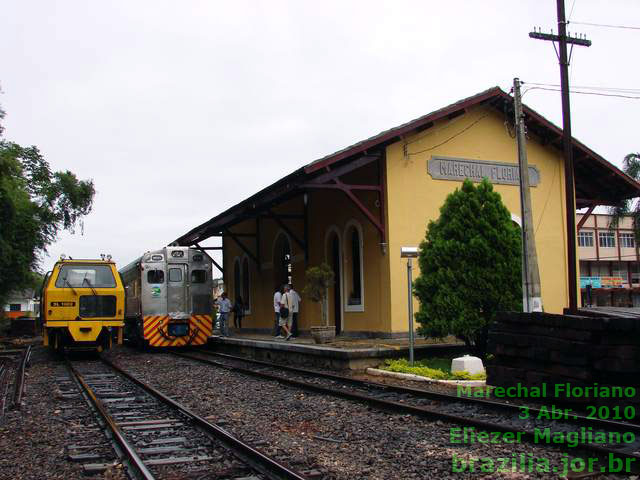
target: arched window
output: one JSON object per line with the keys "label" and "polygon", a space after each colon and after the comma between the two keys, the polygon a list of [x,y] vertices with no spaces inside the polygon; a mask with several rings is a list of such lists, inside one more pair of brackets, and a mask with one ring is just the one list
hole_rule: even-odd
{"label": "arched window", "polygon": [[291,274],[292,276],[292,259],[290,243],[286,235],[281,233],[276,240],[274,247],[274,256],[273,260],[274,270],[274,285],[282,286],[284,284],[291,283],[292,281]]}
{"label": "arched window", "polygon": [[244,307],[245,312],[250,311],[250,281],[249,266],[249,262],[247,257],[245,257],[242,263],[242,295],[242,300]]}
{"label": "arched window", "polygon": [[233,286],[234,297],[240,295],[242,290],[242,286],[241,271],[240,262],[237,257],[234,262]]}
{"label": "arched window", "polygon": [[348,223],[345,232],[344,240],[345,244],[345,277],[346,311],[363,311],[364,307],[363,263],[363,236],[361,226],[353,221]]}

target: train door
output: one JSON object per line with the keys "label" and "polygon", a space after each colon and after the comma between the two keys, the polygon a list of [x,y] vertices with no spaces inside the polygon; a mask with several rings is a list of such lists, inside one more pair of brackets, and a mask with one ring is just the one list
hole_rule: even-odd
{"label": "train door", "polygon": [[187,283],[189,273],[187,264],[179,263],[169,263],[168,268],[167,297],[167,311],[170,319],[187,319],[190,317],[187,290]]}

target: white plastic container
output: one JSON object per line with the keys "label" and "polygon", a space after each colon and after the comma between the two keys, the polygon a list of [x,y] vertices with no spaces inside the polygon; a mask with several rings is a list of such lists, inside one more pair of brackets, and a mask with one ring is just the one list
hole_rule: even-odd
{"label": "white plastic container", "polygon": [[466,355],[462,356],[464,357],[459,357],[452,360],[451,369],[452,372],[459,371],[465,371],[472,375],[479,373],[484,373],[485,370],[481,359],[477,357]]}

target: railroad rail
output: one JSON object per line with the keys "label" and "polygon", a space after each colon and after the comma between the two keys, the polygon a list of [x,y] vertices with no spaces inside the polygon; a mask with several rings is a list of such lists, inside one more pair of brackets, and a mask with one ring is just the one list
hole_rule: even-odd
{"label": "railroad rail", "polygon": [[67,360],[68,369],[79,384],[107,430],[107,436],[113,439],[117,451],[131,478],[139,479],[170,478],[202,478],[212,476],[219,478],[286,479],[301,480],[305,477],[238,439],[222,428],[209,422],[138,378],[105,359],[101,357],[99,361],[74,363]]}
{"label": "railroad rail", "polygon": [[25,371],[32,352],[32,348],[29,344],[26,348],[14,349],[0,350],[0,418],[4,413],[6,405],[6,396],[9,386],[11,370],[10,365],[17,365],[13,377],[14,385],[12,398],[10,406],[13,409],[21,409],[22,397],[25,387]]}
{"label": "railroad rail", "polygon": [[5,391],[6,393],[5,383],[7,376],[7,372],[6,361],[0,357],[0,418],[2,418],[4,414],[5,406]]}
{"label": "railroad rail", "polygon": [[[614,454],[620,458],[630,459],[636,468],[640,465],[640,425],[600,419],[594,419],[572,414],[561,419],[550,420],[542,419],[543,410],[528,406],[516,405],[470,397],[459,397],[454,395],[406,387],[359,380],[345,376],[207,351],[201,350],[191,353],[175,352],[171,354],[235,372],[275,381],[306,390],[356,401],[381,409],[410,414],[426,418],[446,421],[467,427],[474,427],[474,432],[460,430],[472,434],[477,430],[487,432],[510,432],[522,440],[536,444],[536,430],[544,432],[548,427],[553,443],[558,447],[566,447],[573,443],[600,456]],[[606,438],[616,438],[616,434],[628,434],[624,443],[587,441],[600,433],[604,433]],[[575,431],[587,432],[587,438],[572,439]],[[526,419],[521,418],[525,408],[528,414]],[[224,361],[212,359],[216,357]]]}
{"label": "railroad rail", "polygon": [[17,409],[21,409],[22,400],[22,396],[24,392],[24,380],[26,367],[29,361],[31,354],[32,350],[32,346],[30,344],[22,353],[20,359],[14,383],[14,392],[13,397],[12,408]]}

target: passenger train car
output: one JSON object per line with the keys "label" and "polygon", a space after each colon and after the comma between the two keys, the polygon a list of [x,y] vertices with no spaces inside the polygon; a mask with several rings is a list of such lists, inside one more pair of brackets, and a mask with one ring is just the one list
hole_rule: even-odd
{"label": "passenger train car", "polygon": [[125,338],[145,347],[172,347],[205,345],[212,332],[212,263],[209,257],[200,251],[187,247],[169,247],[146,253],[119,271],[125,286]]}
{"label": "passenger train car", "polygon": [[43,327],[43,344],[61,350],[79,349],[101,351],[111,347],[114,335],[118,343],[122,343],[124,320],[124,288],[113,261],[108,257],[102,260],[68,259],[62,257],[44,278],[40,298],[40,317]]}

